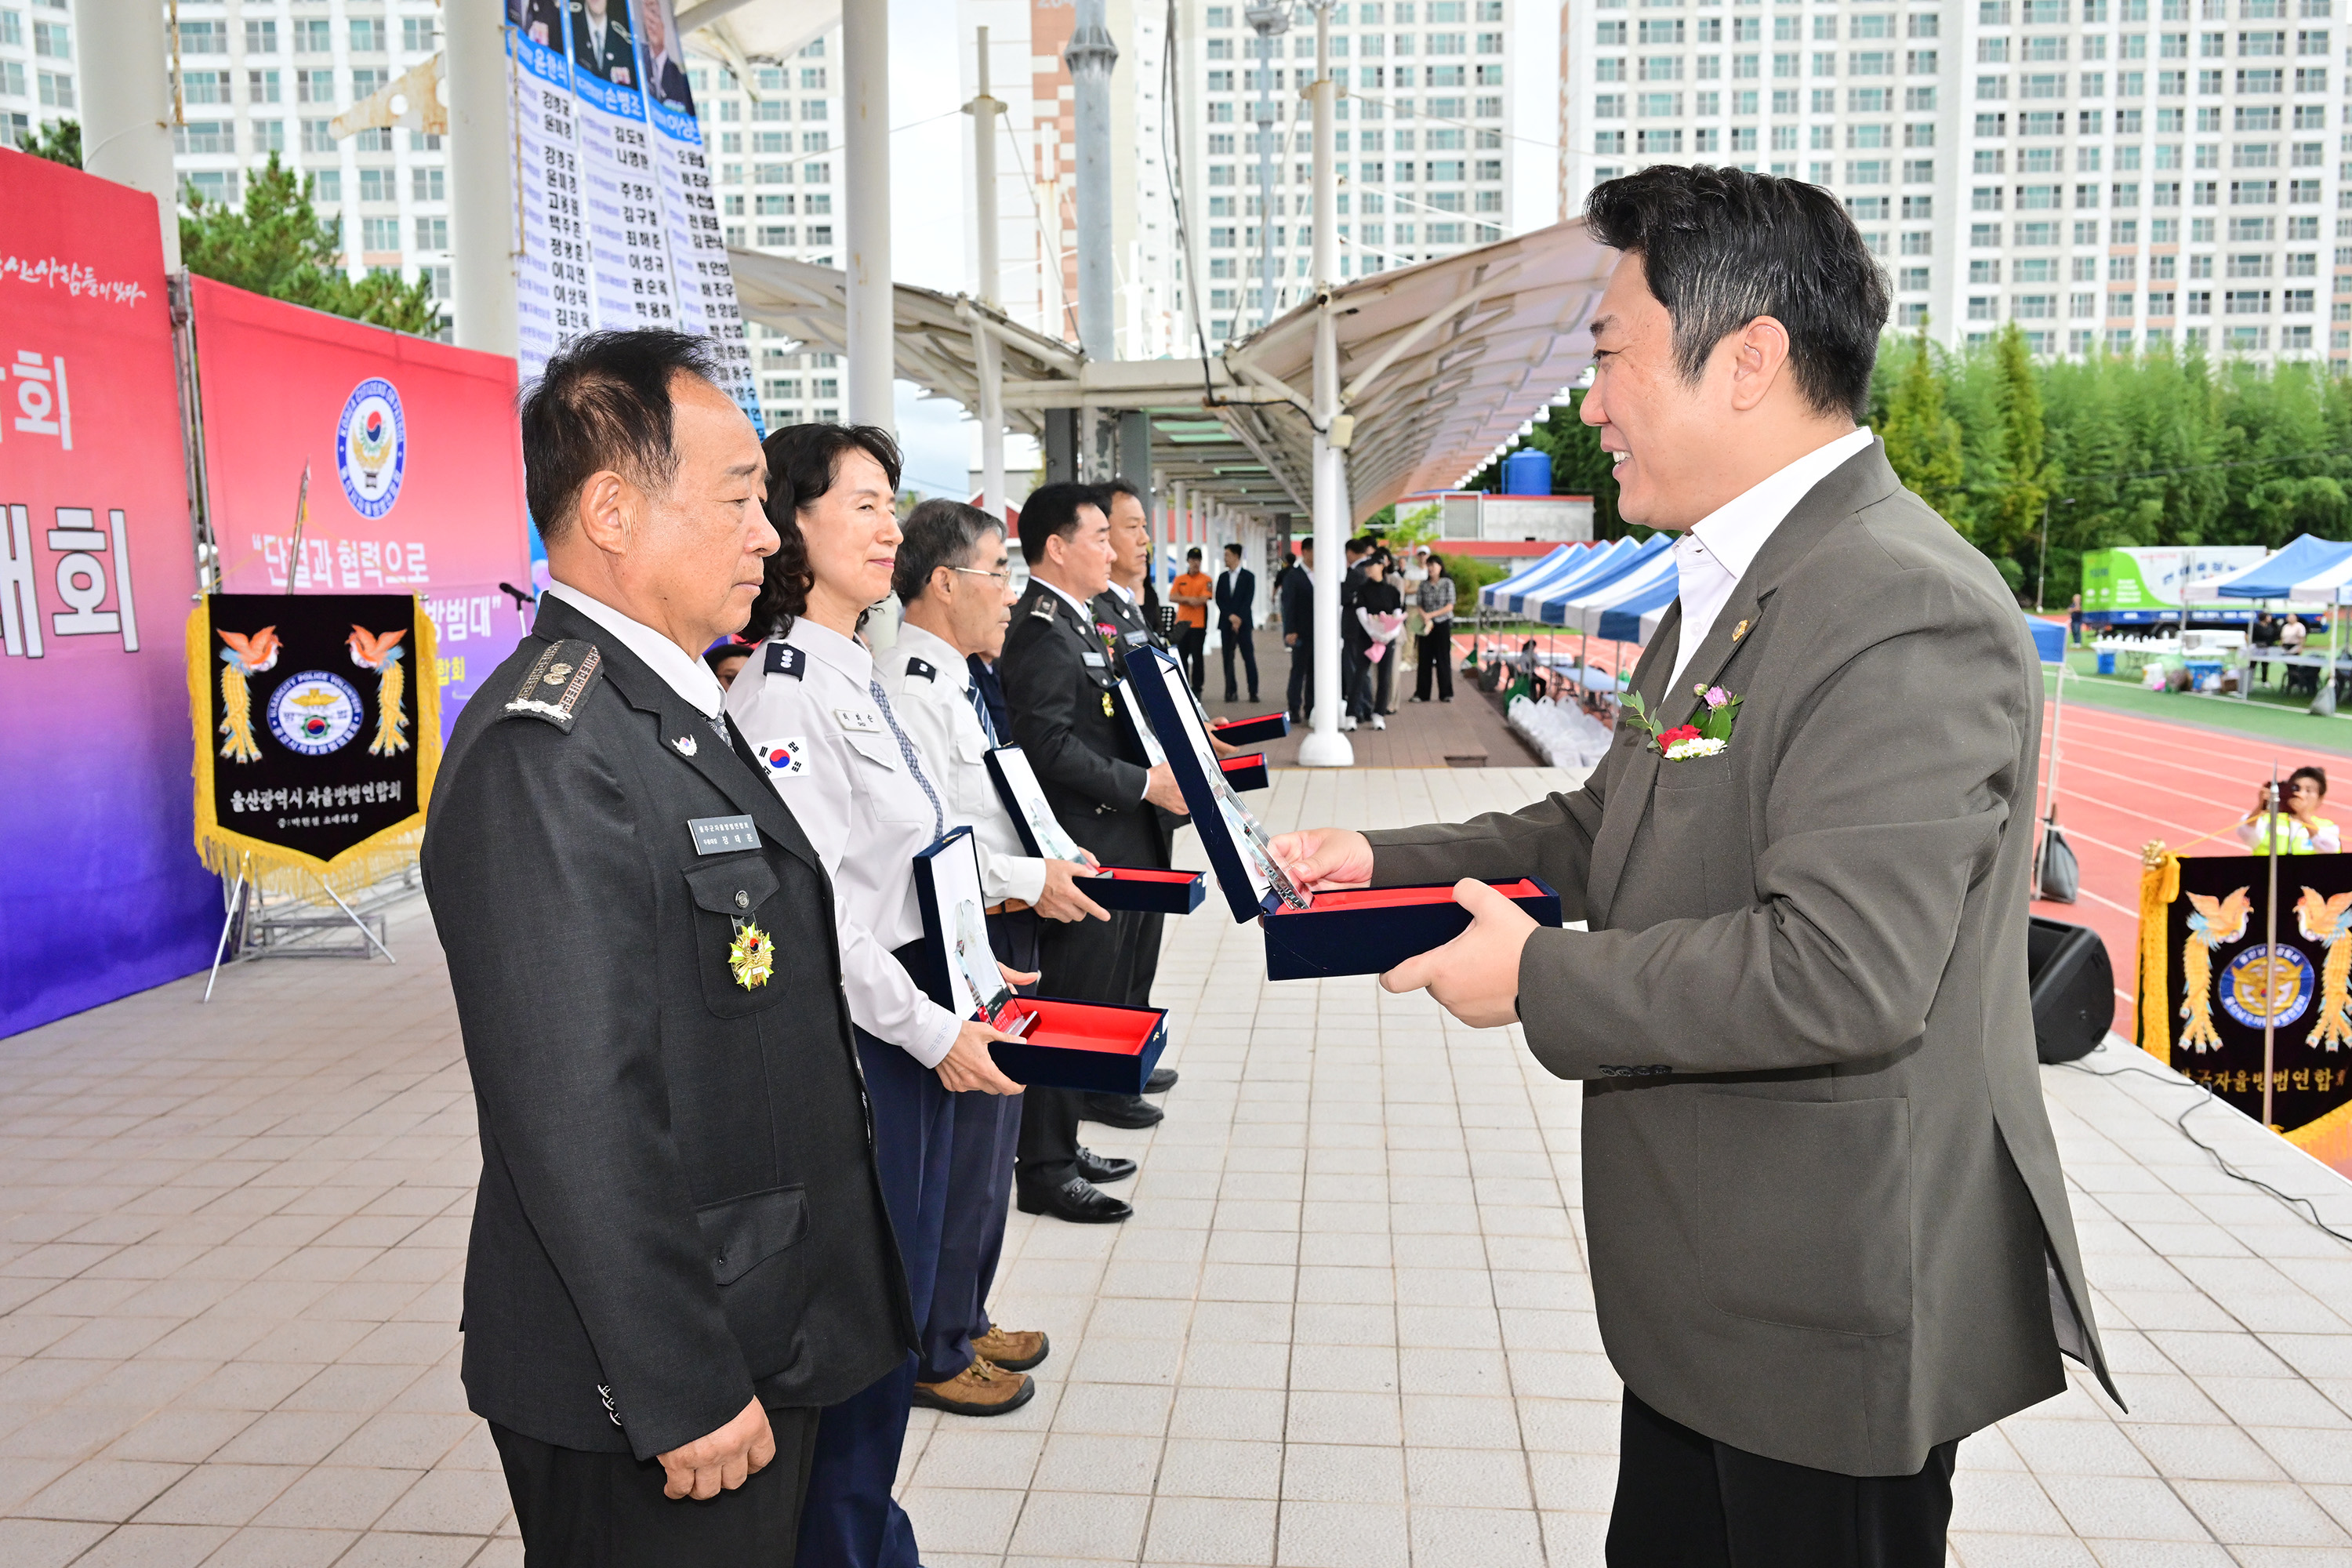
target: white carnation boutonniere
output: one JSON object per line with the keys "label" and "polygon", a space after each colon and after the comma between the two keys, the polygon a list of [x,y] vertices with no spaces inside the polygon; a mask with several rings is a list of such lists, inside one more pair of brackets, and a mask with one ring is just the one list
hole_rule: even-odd
{"label": "white carnation boutonniere", "polygon": [[1648,746],[1667,760],[1678,762],[1718,755],[1727,748],[1742,698],[1718,686],[1701,685],[1692,688],[1699,704],[1686,722],[1671,728],[1660,728],[1659,717],[1651,711],[1639,692],[1627,692],[1623,701],[1635,724],[1652,737]]}

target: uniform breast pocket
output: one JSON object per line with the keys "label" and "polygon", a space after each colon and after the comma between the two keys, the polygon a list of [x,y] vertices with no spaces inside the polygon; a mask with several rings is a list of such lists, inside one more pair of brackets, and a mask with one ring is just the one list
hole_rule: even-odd
{"label": "uniform breast pocket", "polygon": [[1730,771],[1731,758],[1721,756],[1661,763],[1651,803],[1656,848],[1672,862],[1677,876],[1703,888],[1707,913],[1745,907],[1753,900],[1753,868],[1748,847],[1747,802]]}
{"label": "uniform breast pocket", "polygon": [[786,986],[778,979],[774,942],[780,910],[773,902],[780,889],[779,879],[761,853],[748,853],[698,865],[684,873],[695,910],[697,960],[708,1007],[720,1017],[743,1017],[783,1001]]}
{"label": "uniform breast pocket", "polygon": [[888,733],[844,731],[840,738],[848,752],[843,760],[856,769],[857,791],[870,805],[877,819],[887,822],[929,822],[929,811],[919,787],[906,772],[905,760],[894,737]]}

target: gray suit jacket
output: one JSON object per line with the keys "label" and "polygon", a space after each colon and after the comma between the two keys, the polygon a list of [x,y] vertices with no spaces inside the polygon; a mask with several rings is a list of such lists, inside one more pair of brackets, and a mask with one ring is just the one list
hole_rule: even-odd
{"label": "gray suit jacket", "polygon": [[1600,1326],[1612,1361],[1633,1392],[1663,1413],[1722,1442],[1785,1461],[1860,1476],[1916,1473],[1929,1449],[2062,1391],[2062,1347],[2105,1376],[2036,1065],[2027,982],[2027,884],[2042,696],[2038,665],[2014,602],[1988,562],[1898,482],[1877,444],[1839,467],[1801,500],[1760,551],[1669,697],[1681,617],[1673,611],[1635,671],[1634,685],[1669,722],[1681,722],[1709,682],[1744,698],[1730,744],[1717,756],[1665,763],[1629,721],[1584,788],[1505,816],[1372,835],[1380,885],[1537,874],[1591,931],[1538,931],[1522,956],[1519,1010],[1530,1050],[1556,1075],[1586,1079],[1583,1196]]}

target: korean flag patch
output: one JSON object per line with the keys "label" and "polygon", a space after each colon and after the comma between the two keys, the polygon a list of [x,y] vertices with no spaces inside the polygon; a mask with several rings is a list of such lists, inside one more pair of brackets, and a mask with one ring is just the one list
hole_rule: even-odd
{"label": "korean flag patch", "polygon": [[803,737],[790,737],[761,742],[753,746],[753,752],[770,778],[794,776],[806,773],[808,766],[806,756],[808,743]]}

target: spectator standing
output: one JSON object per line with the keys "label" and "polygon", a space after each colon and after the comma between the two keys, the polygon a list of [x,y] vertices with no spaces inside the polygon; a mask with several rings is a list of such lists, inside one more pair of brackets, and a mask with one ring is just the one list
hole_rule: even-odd
{"label": "spectator standing", "polygon": [[1444,562],[1433,553],[1427,560],[1425,578],[1414,585],[1414,603],[1425,621],[1419,646],[1414,701],[1430,700],[1433,668],[1440,701],[1453,701],[1452,633],[1456,584],[1444,574]]}
{"label": "spectator standing", "polygon": [[1368,560],[1356,593],[1356,605],[1349,628],[1357,638],[1353,693],[1342,730],[1350,730],[1368,718],[1375,730],[1385,730],[1385,714],[1391,693],[1393,676],[1391,654],[1402,629],[1402,597],[1397,585],[1386,580],[1386,560],[1377,557]]}
{"label": "spectator standing", "polygon": [[2279,643],[2284,652],[2293,654],[2301,652],[2307,635],[2306,629],[2296,616],[2288,615],[2279,627]]}
{"label": "spectator standing", "polygon": [[1313,540],[1309,538],[1299,541],[1297,559],[1286,568],[1280,587],[1279,610],[1285,644],[1290,650],[1291,663],[1286,687],[1286,710],[1293,724],[1303,725],[1309,721],[1315,699],[1313,664]]}
{"label": "spectator standing", "polygon": [[1213,584],[1202,569],[1202,551],[1195,546],[1186,552],[1186,572],[1174,580],[1170,594],[1176,605],[1177,632],[1176,644],[1181,667],[1196,693],[1205,689],[1205,643]]}
{"label": "spectator standing", "polygon": [[[2299,855],[2339,852],[2342,843],[2337,824],[2319,815],[2327,788],[2326,776],[2320,767],[2306,766],[2296,769],[2284,782],[2278,816],[2280,855]],[[2270,785],[2261,785],[2253,808],[2233,831],[2237,839],[2257,856],[2270,853],[2271,832]]]}
{"label": "spectator standing", "polygon": [[2084,616],[2082,595],[2078,593],[2073,596],[2069,617],[2071,644],[2078,647],[2082,645],[2084,624]]}
{"label": "spectator standing", "polygon": [[1222,631],[1222,658],[1225,702],[1237,701],[1234,663],[1237,649],[1246,669],[1250,703],[1260,701],[1258,671],[1254,645],[1255,582],[1254,574],[1242,564],[1244,553],[1238,542],[1229,542],[1223,547],[1224,569],[1214,585],[1215,605]]}

